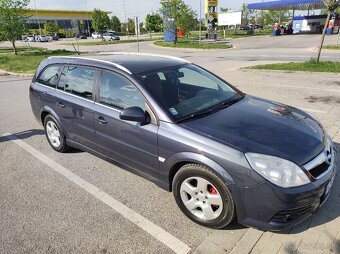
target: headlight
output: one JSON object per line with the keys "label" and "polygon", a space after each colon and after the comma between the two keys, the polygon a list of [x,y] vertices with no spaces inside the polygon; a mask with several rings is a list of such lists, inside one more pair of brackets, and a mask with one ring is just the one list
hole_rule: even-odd
{"label": "headlight", "polygon": [[295,164],[289,161],[276,157],[267,155],[252,153],[246,153],[246,157],[252,168],[262,176],[274,184],[281,187],[287,188],[291,187],[295,187],[303,185],[310,183],[310,180],[301,168]]}

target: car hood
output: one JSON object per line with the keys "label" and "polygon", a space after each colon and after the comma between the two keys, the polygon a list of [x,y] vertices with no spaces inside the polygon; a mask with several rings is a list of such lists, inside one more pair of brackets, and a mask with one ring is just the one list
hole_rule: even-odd
{"label": "car hood", "polygon": [[299,165],[303,165],[317,155],[323,150],[324,132],[319,122],[309,115],[298,109],[285,105],[250,96],[247,96],[237,103],[227,108],[223,109],[205,117],[181,123],[184,128],[188,128],[200,134],[214,139],[239,149],[245,152],[251,152],[271,155],[289,160]]}

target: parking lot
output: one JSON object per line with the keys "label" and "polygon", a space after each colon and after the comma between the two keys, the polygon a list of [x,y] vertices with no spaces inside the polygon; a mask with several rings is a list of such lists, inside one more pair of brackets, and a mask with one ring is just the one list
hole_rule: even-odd
{"label": "parking lot", "polygon": [[[333,187],[330,199],[318,212],[305,222],[294,228],[280,233],[264,232],[242,226],[236,223],[223,230],[214,230],[202,227],[192,222],[180,212],[171,194],[162,190],[152,183],[142,178],[87,153],[79,151],[73,151],[66,154],[56,153],[47,143],[42,126],[37,123],[31,111],[28,95],[31,77],[17,76],[0,76],[0,213],[0,253],[189,253],[340,253],[340,178],[338,174]],[[264,71],[242,70],[238,68],[260,62],[287,61],[290,56],[307,60],[313,53],[314,41],[300,48],[291,45],[286,47],[287,54],[278,55],[280,47],[276,45],[271,48],[257,51],[247,49],[246,42],[240,41],[236,49],[218,51],[168,50],[167,54],[181,56],[218,74],[246,93],[274,100],[300,108],[318,118],[335,141],[338,152],[340,148],[340,74]],[[103,51],[119,51],[131,49],[135,44],[123,44]],[[143,44],[146,50],[163,54],[166,50],[152,47],[149,42]],[[340,54],[327,52],[323,56],[335,60]],[[247,42],[251,45],[258,39],[252,38]]]}

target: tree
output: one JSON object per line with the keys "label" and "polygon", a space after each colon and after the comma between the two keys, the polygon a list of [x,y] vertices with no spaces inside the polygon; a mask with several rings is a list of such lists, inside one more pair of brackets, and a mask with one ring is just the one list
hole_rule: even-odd
{"label": "tree", "polygon": [[[104,12],[98,9],[94,9],[94,10],[92,13],[92,25],[95,30],[101,34],[103,34],[110,26],[110,19],[106,12]],[[103,36],[102,39],[103,41]]]}
{"label": "tree", "polygon": [[159,32],[162,30],[163,24],[163,20],[159,14],[155,14],[153,13],[151,14],[147,14],[146,18],[145,19],[145,26],[147,31],[149,31],[150,35],[150,39],[152,36],[152,32]]}
{"label": "tree", "polygon": [[25,27],[26,21],[27,23],[28,18],[25,14],[27,9],[27,5],[29,4],[29,0],[0,0],[0,38],[11,42],[13,47],[14,54],[16,55],[17,53],[15,42],[18,38],[21,38],[21,35],[26,31]]}
{"label": "tree", "polygon": [[242,22],[241,20],[242,25],[248,25],[250,20],[253,18],[254,10],[249,9],[247,5],[248,4],[243,3],[242,8]]}
{"label": "tree", "polygon": [[193,29],[196,23],[195,20],[197,15],[195,11],[193,11],[189,5],[185,4],[183,0],[173,0],[169,1],[161,1],[161,6],[160,13],[170,21],[166,23],[166,27],[163,28],[167,29],[170,33],[171,32],[175,34],[175,38],[174,43],[177,43],[177,27],[180,27],[184,29],[188,34],[191,29]]}
{"label": "tree", "polygon": [[188,6],[190,5],[185,5],[181,7],[181,15],[178,17],[177,22],[178,27],[183,28],[188,38],[189,36],[190,31],[194,30],[196,26],[197,22],[197,13]]}
{"label": "tree", "polygon": [[127,26],[128,28],[128,33],[135,34],[135,23],[133,19],[132,18],[128,18]]}
{"label": "tree", "polygon": [[112,16],[111,19],[111,29],[117,32],[120,32],[121,30],[121,22],[117,16]]}
{"label": "tree", "polygon": [[283,24],[284,23],[288,22],[290,19],[289,11],[275,11],[272,10],[268,11],[263,11],[257,12],[257,14],[255,16],[255,22],[260,24],[267,25],[272,25],[275,23]]}
{"label": "tree", "polygon": [[229,12],[229,8],[225,8],[221,7],[220,10],[221,13],[225,13]]}
{"label": "tree", "polygon": [[54,34],[59,32],[59,28],[58,24],[57,24],[54,22],[48,22],[44,24],[44,30],[45,30],[47,34]]}
{"label": "tree", "polygon": [[317,53],[317,57],[316,61],[319,62],[320,60],[321,51],[323,46],[325,36],[327,28],[328,27],[331,15],[332,12],[340,6],[340,4],[339,0],[323,0],[324,3],[326,7],[327,12],[328,12],[326,20],[321,38],[319,47]]}

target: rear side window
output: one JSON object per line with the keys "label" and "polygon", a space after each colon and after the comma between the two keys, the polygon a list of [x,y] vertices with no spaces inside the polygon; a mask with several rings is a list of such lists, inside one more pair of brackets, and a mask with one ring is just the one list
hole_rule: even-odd
{"label": "rear side window", "polygon": [[39,83],[55,88],[58,81],[60,69],[61,68],[59,65],[55,65],[53,66],[47,67],[42,73],[37,80]]}
{"label": "rear side window", "polygon": [[131,82],[125,78],[117,74],[111,73],[113,72],[103,71],[100,83],[100,91],[99,102],[106,105],[122,110],[128,107],[137,106],[145,110],[145,102],[144,98],[137,90]]}
{"label": "rear side window", "polygon": [[94,82],[95,82],[96,73],[95,69],[83,67],[75,66],[65,66],[58,84],[58,89],[63,90],[66,92],[82,97],[88,99],[92,99]]}

